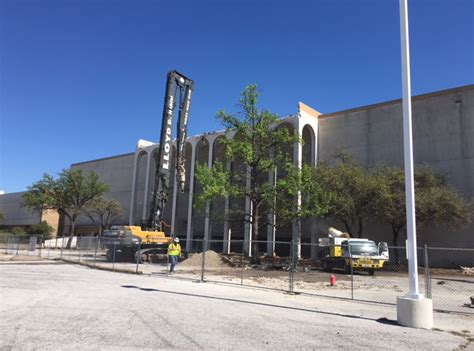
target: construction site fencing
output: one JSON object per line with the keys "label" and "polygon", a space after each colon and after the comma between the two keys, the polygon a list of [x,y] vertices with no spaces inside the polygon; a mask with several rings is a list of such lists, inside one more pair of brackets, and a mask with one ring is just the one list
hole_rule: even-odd
{"label": "construction site fencing", "polygon": [[[408,264],[405,247],[388,247],[388,258],[382,258],[379,252],[372,252],[373,257],[365,253],[352,253],[350,248],[343,257],[339,257],[332,267],[324,267],[324,253],[317,244],[302,244],[302,246],[310,247],[317,257],[301,258],[295,270],[295,292],[315,295],[336,297],[355,300],[392,304],[396,303],[396,298],[408,292]],[[428,293],[427,286],[427,278],[425,266],[425,248],[418,248],[417,253],[419,285],[420,292],[424,294]],[[326,251],[339,251],[343,250],[340,245],[330,245]]]}
{"label": "construction site fencing", "polygon": [[6,233],[2,233],[0,236],[0,251],[7,255],[11,255],[23,257],[41,257],[42,255],[43,239],[43,235],[39,234],[25,234],[17,235]]}
{"label": "construction site fencing", "polygon": [[452,248],[426,247],[426,255],[428,262],[429,287],[427,296],[433,299],[434,310],[447,311],[466,312],[474,314],[474,249]]}
{"label": "construction site fencing", "polygon": [[[294,245],[290,242],[285,242],[275,241],[270,244],[274,250],[282,251],[289,253],[285,257],[269,256],[263,255],[267,248],[267,241],[253,241],[252,243],[242,240],[232,240],[232,242],[221,240],[207,240],[209,244],[203,243],[204,247],[220,247],[225,248],[225,253],[218,253],[212,250],[207,250],[199,254],[203,260],[202,274],[201,281],[206,282],[216,282],[228,284],[233,284],[257,287],[283,291],[292,291],[292,285],[293,266],[291,253]],[[258,255],[253,255],[254,252],[258,252]],[[181,272],[183,267],[179,267]]]}
{"label": "construction site fencing", "polygon": [[[43,241],[41,235],[29,235],[21,236],[5,234],[0,236],[0,252],[8,255],[23,256],[40,256],[46,259],[58,259],[91,267],[116,271],[147,274],[159,277],[172,277],[200,282],[210,282],[257,287],[293,293],[389,304],[396,305],[396,299],[409,291],[408,262],[405,247],[388,247],[388,259],[384,260],[383,267],[372,271],[367,267],[355,267],[361,258],[351,254],[347,257],[351,264],[330,267],[324,266],[324,253],[318,244],[302,243],[300,248],[293,242],[281,241],[215,240],[193,239],[180,241],[183,252],[175,274],[170,274],[166,246],[155,250],[139,243],[123,247],[120,241],[91,236]],[[428,247],[424,246],[417,249],[419,292],[433,299],[434,310],[474,314],[474,309],[470,298],[474,296],[474,249]],[[334,245],[332,249],[342,250],[341,246]]]}

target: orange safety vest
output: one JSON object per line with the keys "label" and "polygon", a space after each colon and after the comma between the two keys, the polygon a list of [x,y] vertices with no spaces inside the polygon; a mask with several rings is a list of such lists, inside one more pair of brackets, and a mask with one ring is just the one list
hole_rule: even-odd
{"label": "orange safety vest", "polygon": [[181,252],[181,248],[180,244],[176,244],[172,243],[168,245],[168,255],[173,256],[180,256]]}

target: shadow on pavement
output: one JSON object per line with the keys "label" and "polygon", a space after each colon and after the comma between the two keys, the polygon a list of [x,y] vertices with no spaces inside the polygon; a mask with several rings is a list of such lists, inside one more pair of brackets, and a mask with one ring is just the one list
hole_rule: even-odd
{"label": "shadow on pavement", "polygon": [[[242,300],[230,298],[217,297],[213,296],[195,294],[172,291],[165,290],[152,288],[145,288],[133,285],[123,285],[120,287],[131,289],[135,289],[147,292],[156,292],[177,295],[209,299],[225,301],[256,305],[277,308],[293,310],[322,314],[342,317],[346,318],[368,320],[383,323],[382,320],[390,321],[385,318],[380,318],[378,319],[339,313],[315,310],[295,307],[265,303]],[[387,324],[393,324],[391,323],[384,323]],[[395,322],[394,325],[398,325]]]}

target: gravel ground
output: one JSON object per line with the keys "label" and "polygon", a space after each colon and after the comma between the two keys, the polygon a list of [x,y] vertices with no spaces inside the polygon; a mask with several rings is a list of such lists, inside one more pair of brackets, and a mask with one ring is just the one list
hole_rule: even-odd
{"label": "gravel ground", "polygon": [[449,350],[472,346],[469,341],[474,323],[474,317],[443,314],[435,314],[435,324],[438,330],[422,330],[400,327],[391,323],[396,317],[395,308],[389,306],[299,295],[291,295],[260,289],[184,281],[170,277],[159,279],[153,276],[140,276],[95,270],[75,265],[45,265],[5,264],[0,266],[0,349],[12,350],[49,349],[105,350],[112,349],[154,349],[158,348],[177,349],[281,349],[286,348],[313,349],[386,349]]}

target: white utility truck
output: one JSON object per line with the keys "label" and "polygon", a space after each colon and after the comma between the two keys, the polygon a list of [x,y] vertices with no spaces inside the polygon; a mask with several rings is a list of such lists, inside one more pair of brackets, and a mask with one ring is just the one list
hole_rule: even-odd
{"label": "white utility truck", "polygon": [[374,274],[375,270],[382,269],[385,263],[389,258],[388,245],[384,241],[377,244],[373,240],[358,238],[350,238],[349,234],[340,231],[334,228],[330,227],[328,231],[328,238],[319,238],[319,256],[322,268],[326,271],[330,271],[334,268],[338,268],[343,269],[347,274],[354,270],[366,270],[370,275]]}

